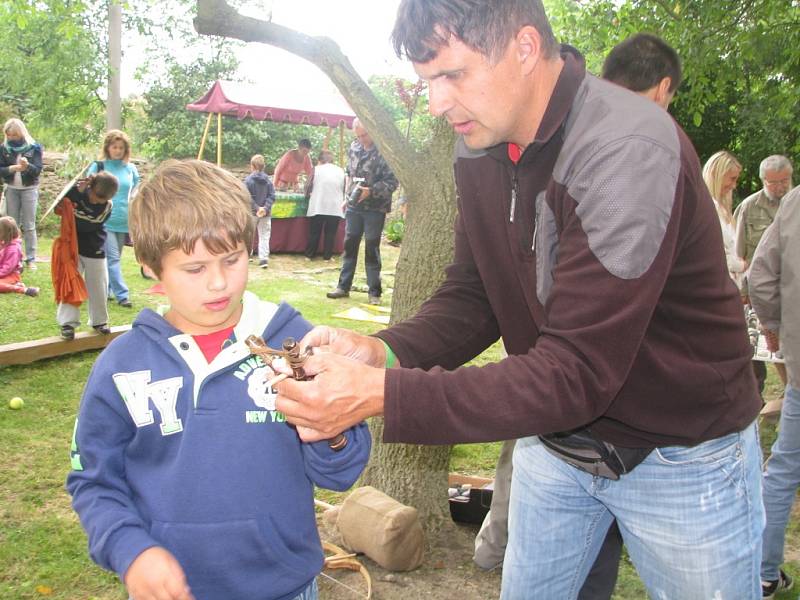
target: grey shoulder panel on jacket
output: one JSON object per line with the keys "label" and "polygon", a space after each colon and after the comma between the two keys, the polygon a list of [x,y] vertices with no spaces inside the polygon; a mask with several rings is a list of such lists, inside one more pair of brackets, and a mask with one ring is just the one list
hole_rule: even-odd
{"label": "grey shoulder panel on jacket", "polygon": [[576,203],[576,213],[587,236],[590,250],[612,275],[625,279],[636,279],[649,269],[661,246],[671,215],[681,168],[681,149],[677,126],[667,112],[653,102],[609,82],[587,75],[576,96],[565,130],[565,141],[553,174],[555,181],[565,186],[569,195]]}

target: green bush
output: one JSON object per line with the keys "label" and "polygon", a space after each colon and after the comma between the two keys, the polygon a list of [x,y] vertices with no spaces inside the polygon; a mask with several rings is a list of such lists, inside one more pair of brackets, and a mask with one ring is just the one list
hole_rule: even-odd
{"label": "green bush", "polygon": [[394,245],[400,245],[403,239],[404,233],[404,220],[399,217],[389,221],[385,228],[385,232],[388,242]]}

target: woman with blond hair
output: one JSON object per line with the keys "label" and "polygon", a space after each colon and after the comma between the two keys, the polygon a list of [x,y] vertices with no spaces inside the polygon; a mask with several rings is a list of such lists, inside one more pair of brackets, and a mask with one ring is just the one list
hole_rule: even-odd
{"label": "woman with blond hair", "polygon": [[3,126],[4,140],[0,148],[0,176],[6,184],[6,193],[7,213],[20,226],[25,244],[25,265],[32,270],[36,269],[36,253],[37,245],[36,216],[39,194],[38,189],[40,173],[42,169],[42,160],[43,148],[32,138],[21,119],[11,118]]}
{"label": "woman with blond hair", "polygon": [[109,297],[114,297],[120,306],[128,308],[133,307],[129,295],[129,289],[124,280],[121,269],[121,256],[128,234],[128,205],[140,178],[137,168],[130,162],[131,146],[128,136],[120,130],[110,130],[106,133],[103,143],[101,158],[89,167],[88,174],[104,170],[114,175],[119,183],[118,191],[112,199],[112,210],[111,215],[105,225],[106,232],[105,253],[107,261],[109,288]]}
{"label": "woman with blond hair", "polygon": [[732,213],[732,194],[742,169],[741,165],[734,155],[727,151],[723,150],[717,152],[710,157],[703,167],[702,175],[710,193],[719,217],[729,274],[739,288],[741,289],[742,279],[748,266],[747,262],[736,254],[734,246],[736,228]]}

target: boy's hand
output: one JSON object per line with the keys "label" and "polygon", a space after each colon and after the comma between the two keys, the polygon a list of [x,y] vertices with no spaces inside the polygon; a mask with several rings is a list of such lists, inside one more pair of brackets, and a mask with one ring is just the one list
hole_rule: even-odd
{"label": "boy's hand", "polygon": [[256,216],[259,217],[264,217],[268,214],[267,213],[264,207],[259,207],[257,210]]}
{"label": "boy's hand", "polygon": [[194,600],[182,569],[175,557],[165,549],[161,547],[151,547],[140,554],[131,564],[124,577],[124,582],[132,600]]}

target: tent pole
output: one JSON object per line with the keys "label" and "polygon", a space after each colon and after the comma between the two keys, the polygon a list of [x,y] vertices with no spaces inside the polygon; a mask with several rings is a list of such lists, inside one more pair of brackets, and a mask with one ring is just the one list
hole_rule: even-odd
{"label": "tent pole", "polygon": [[217,127],[218,131],[217,142],[217,166],[221,166],[222,160],[222,114],[217,112]]}
{"label": "tent pole", "polygon": [[345,127],[344,122],[340,122],[339,127],[339,166],[343,165],[344,161],[343,159],[344,153],[344,131]]}
{"label": "tent pole", "polygon": [[213,113],[209,113],[208,116],[203,135],[201,139],[200,149],[199,150],[197,159],[201,161],[205,144],[209,130]]}

